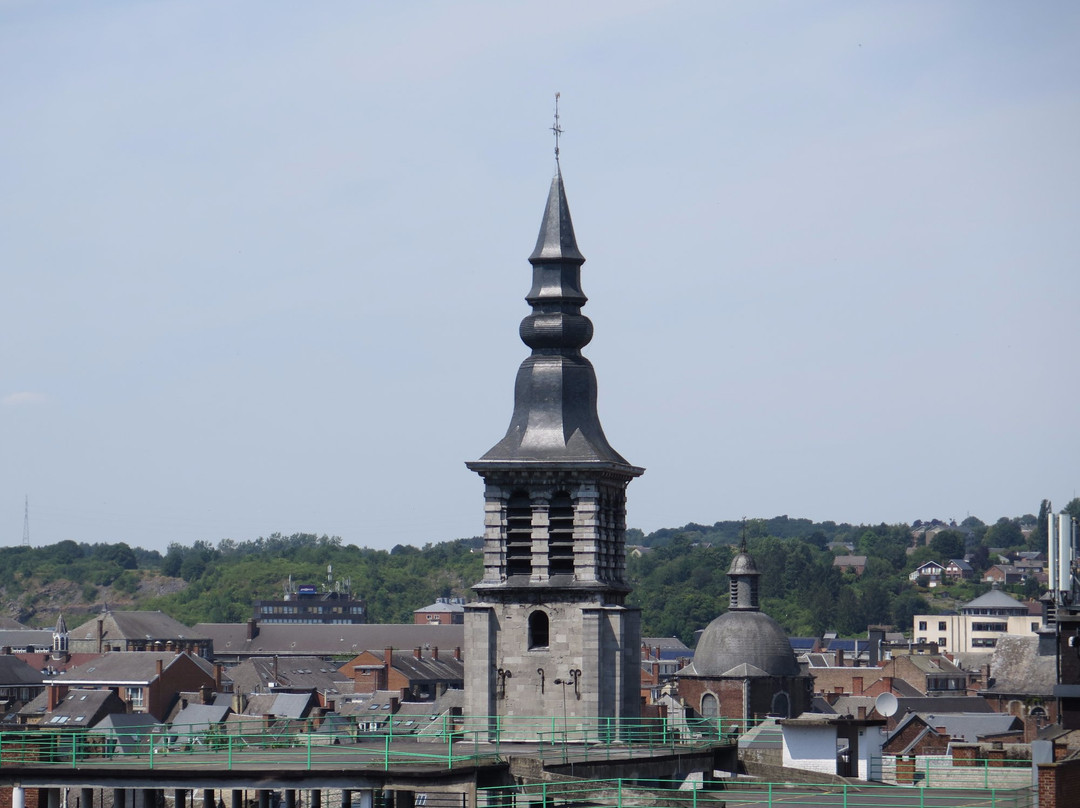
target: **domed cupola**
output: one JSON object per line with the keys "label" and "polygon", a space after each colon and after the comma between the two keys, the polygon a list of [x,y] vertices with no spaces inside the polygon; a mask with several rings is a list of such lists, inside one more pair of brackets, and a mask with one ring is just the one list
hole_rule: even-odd
{"label": "domed cupola", "polygon": [[760,575],[753,559],[744,547],[734,558],[729,569],[731,599],[729,610],[712,621],[704,631],[697,645],[691,666],[685,669],[685,674],[712,677],[739,675],[797,676],[800,670],[786,633],[776,621],[759,610],[758,597],[758,579]]}

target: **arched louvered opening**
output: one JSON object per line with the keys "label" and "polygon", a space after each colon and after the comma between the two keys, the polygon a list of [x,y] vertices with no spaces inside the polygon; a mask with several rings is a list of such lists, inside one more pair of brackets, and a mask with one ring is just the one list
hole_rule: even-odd
{"label": "arched louvered opening", "polygon": [[549,544],[548,548],[549,576],[560,575],[572,575],[574,571],[574,506],[569,493],[561,490],[552,497],[549,507]]}
{"label": "arched louvered opening", "polygon": [[528,645],[529,649],[536,649],[547,648],[549,645],[549,619],[547,614],[541,610],[537,610],[530,614],[528,620]]}
{"label": "arched louvered opening", "polygon": [[522,575],[530,576],[532,572],[532,505],[528,494],[523,491],[514,491],[507,504],[506,535],[506,572],[507,576]]}

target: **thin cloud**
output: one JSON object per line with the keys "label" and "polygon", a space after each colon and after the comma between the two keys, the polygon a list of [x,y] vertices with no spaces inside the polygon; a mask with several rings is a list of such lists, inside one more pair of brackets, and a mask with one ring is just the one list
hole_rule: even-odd
{"label": "thin cloud", "polygon": [[33,406],[45,404],[49,401],[49,397],[45,394],[36,392],[26,391],[22,391],[9,394],[0,399],[0,404],[7,406]]}

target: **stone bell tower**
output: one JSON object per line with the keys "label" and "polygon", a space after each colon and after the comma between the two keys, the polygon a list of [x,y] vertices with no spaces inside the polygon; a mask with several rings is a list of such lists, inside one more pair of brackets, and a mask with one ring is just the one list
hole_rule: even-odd
{"label": "stone bell tower", "polygon": [[[630,588],[625,577],[625,489],[644,469],[630,465],[606,440],[596,410],[597,386],[593,367],[580,351],[593,338],[592,322],[580,312],[587,299],[580,287],[580,269],[585,260],[576,243],[561,173],[557,163],[536,245],[529,259],[532,266],[532,286],[526,298],[533,311],[520,323],[519,336],[532,351],[516,373],[514,413],[505,437],[478,460],[466,464],[485,481],[484,578],[474,587],[476,601],[465,606],[465,713],[470,716],[535,717],[567,721],[570,727],[619,726],[613,719],[634,719],[640,712],[640,612],[624,604]],[[509,719],[501,723],[503,733],[527,738],[527,723]]]}

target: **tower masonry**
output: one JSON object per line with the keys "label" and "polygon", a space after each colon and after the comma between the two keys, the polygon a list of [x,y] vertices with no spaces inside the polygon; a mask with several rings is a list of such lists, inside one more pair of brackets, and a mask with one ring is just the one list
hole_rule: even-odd
{"label": "tower masonry", "polygon": [[[573,727],[615,726],[640,714],[640,612],[624,605],[629,589],[625,574],[625,493],[628,482],[645,471],[628,463],[606,440],[596,409],[597,388],[594,367],[580,352],[591,340],[594,326],[580,311],[587,299],[580,286],[580,269],[585,260],[577,246],[561,174],[557,166],[535,248],[531,254],[532,286],[526,298],[532,310],[523,320],[518,333],[532,354],[523,361],[516,376],[514,410],[506,436],[480,459],[466,464],[485,481],[484,579],[475,586],[476,600],[465,607],[466,673],[465,713],[472,716],[547,718]],[[504,721],[502,731],[525,737],[540,732],[540,723]]]}

